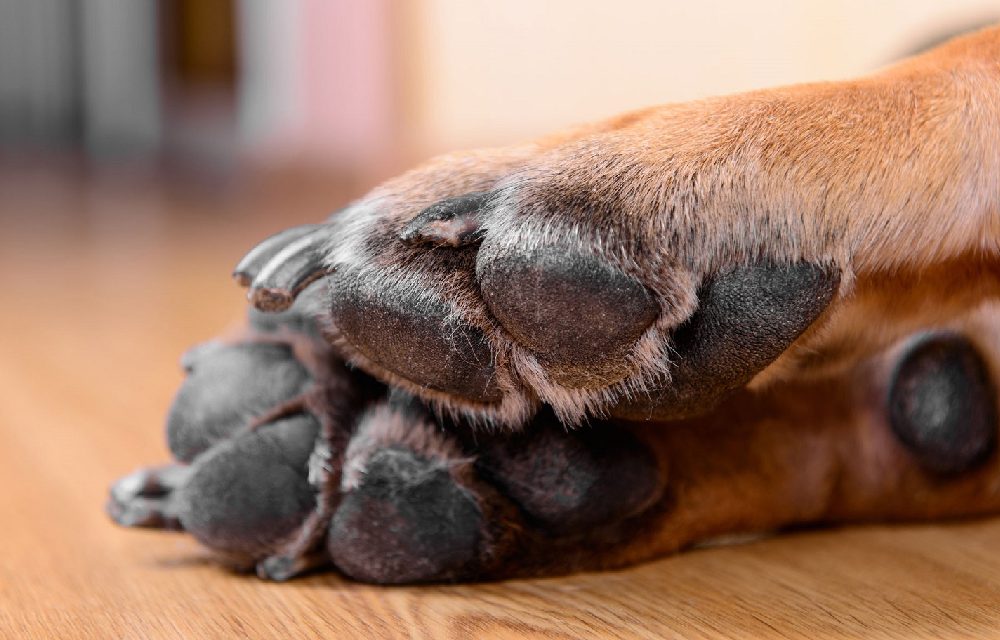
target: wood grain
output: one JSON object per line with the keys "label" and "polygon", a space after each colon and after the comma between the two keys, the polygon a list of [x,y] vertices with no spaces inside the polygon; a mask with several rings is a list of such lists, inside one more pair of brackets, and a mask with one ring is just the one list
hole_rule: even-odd
{"label": "wood grain", "polygon": [[350,638],[555,638],[606,637],[929,638],[1000,637],[1000,521],[983,521],[907,527],[871,527],[802,532],[737,546],[698,550],[622,572],[471,586],[380,588],[354,584],[332,575],[316,575],[285,584],[271,584],[222,570],[191,539],[173,534],[122,530],[110,524],[102,509],[108,483],[134,467],[164,460],[163,415],[181,375],[176,361],[184,348],[221,330],[238,318],[242,294],[226,277],[241,252],[262,233],[320,216],[347,197],[345,190],[258,198],[229,194],[210,200],[171,197],[153,188],[99,188],[82,181],[0,180],[0,292],[0,570],[0,638]]}

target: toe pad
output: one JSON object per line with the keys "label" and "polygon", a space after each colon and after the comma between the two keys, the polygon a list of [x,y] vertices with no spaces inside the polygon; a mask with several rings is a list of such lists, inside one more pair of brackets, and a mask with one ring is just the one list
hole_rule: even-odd
{"label": "toe pad", "polygon": [[499,401],[502,396],[496,384],[492,354],[484,332],[460,318],[447,303],[428,291],[424,293],[404,284],[388,283],[378,290],[368,286],[351,273],[337,273],[332,277],[331,318],[338,332],[350,343],[351,347],[373,363],[402,378],[435,391],[452,394],[475,402],[490,403]]}
{"label": "toe pad", "polygon": [[261,415],[302,392],[311,382],[311,374],[295,359],[288,345],[269,343],[249,343],[229,346],[219,346],[190,364],[190,373],[176,395],[168,417],[167,433],[169,448],[179,461],[189,461],[216,442],[228,436],[246,424],[248,416]]}
{"label": "toe pad", "polygon": [[638,281],[598,257],[551,247],[527,248],[518,247],[503,251],[485,250],[479,256],[477,271],[483,297],[493,314],[516,341],[531,350],[549,367],[551,377],[563,385],[579,388],[606,386],[628,374],[624,356],[658,315],[658,306],[651,293]]}
{"label": "toe pad", "polygon": [[553,420],[549,425],[537,420],[524,433],[503,436],[485,447],[476,467],[532,518],[551,531],[559,533],[581,532],[593,527],[611,523],[642,511],[660,496],[662,485],[662,475],[652,454],[630,435],[619,427],[604,424],[588,425],[568,432]]}
{"label": "toe pad", "polygon": [[476,557],[482,522],[482,515],[472,496],[455,482],[447,469],[404,448],[388,448],[379,451],[369,460],[362,483],[359,487],[345,496],[333,518],[329,535],[329,551],[336,566],[346,574],[358,580],[383,584],[435,581],[452,578],[456,572],[471,566]]}

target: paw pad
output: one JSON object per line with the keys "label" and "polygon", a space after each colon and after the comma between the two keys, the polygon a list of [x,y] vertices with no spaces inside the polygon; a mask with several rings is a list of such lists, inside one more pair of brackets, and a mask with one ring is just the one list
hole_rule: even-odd
{"label": "paw pad", "polygon": [[895,434],[927,470],[943,474],[954,474],[973,469],[996,449],[998,420],[995,389],[984,361],[971,343],[959,334],[936,333],[920,337],[909,348],[896,367],[889,392],[890,423]]}
{"label": "paw pad", "polygon": [[185,529],[205,545],[231,555],[245,555],[252,558],[270,552],[276,545],[293,534],[316,505],[315,491],[307,479],[307,464],[320,428],[318,422],[310,416],[301,414],[265,425],[248,434],[220,443],[198,459],[178,496],[180,519]]}
{"label": "paw pad", "polygon": [[445,467],[406,449],[391,447],[379,451],[370,458],[361,484],[345,496],[333,518],[328,539],[329,551],[335,565],[346,574],[360,580],[389,584],[449,579],[461,571],[468,572],[476,558],[483,518],[473,496],[457,483]]}
{"label": "paw pad", "polygon": [[640,336],[657,319],[659,308],[651,293],[638,281],[597,257],[551,247],[527,249],[518,247],[501,251],[484,250],[478,255],[477,272],[483,297],[491,312],[517,342],[534,352],[547,367],[553,380],[572,388],[601,387],[614,383],[631,373],[624,357]]}
{"label": "paw pad", "polygon": [[245,424],[249,416],[259,416],[299,394],[313,381],[311,375],[294,357],[290,346],[284,344],[260,342],[218,346],[200,358],[196,356],[187,365],[190,371],[176,395],[168,416],[167,435],[170,450],[179,461],[189,461],[216,442],[228,437]]}
{"label": "paw pad", "polygon": [[485,335],[480,329],[456,317],[450,305],[431,291],[421,291],[416,283],[388,283],[375,290],[349,272],[332,275],[332,320],[339,334],[348,340],[352,348],[371,361],[394,375],[439,392],[453,394],[475,402],[490,403],[499,401],[502,396],[496,384],[493,357]]}

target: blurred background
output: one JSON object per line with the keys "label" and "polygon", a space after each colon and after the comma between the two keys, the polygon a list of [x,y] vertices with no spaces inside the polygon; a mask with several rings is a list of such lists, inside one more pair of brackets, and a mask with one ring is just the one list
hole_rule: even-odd
{"label": "blurred background", "polygon": [[312,173],[332,181],[357,181],[365,186],[421,158],[447,149],[514,142],[570,124],[648,105],[786,83],[846,77],[869,71],[927,42],[1000,17],[998,0],[838,0],[677,1],[665,0],[503,0],[13,0],[0,0],[0,145],[5,161],[125,171],[133,178],[145,174],[210,187],[240,188],[242,181],[273,172]]}

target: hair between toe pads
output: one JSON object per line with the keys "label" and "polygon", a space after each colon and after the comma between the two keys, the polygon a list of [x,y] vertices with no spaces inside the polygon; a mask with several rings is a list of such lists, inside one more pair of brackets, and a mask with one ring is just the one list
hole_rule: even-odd
{"label": "hair between toe pads", "polygon": [[926,470],[942,474],[954,474],[970,470],[980,464],[996,449],[998,420],[995,387],[983,358],[969,340],[958,334],[947,332],[935,332],[919,336],[907,348],[892,374],[888,397],[889,418],[892,430]]}

